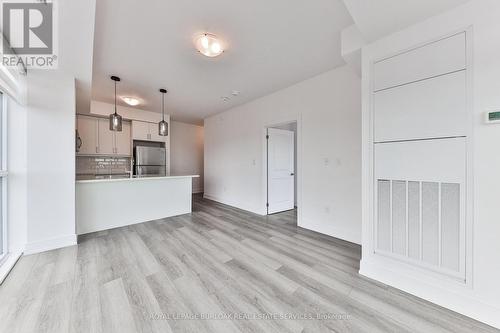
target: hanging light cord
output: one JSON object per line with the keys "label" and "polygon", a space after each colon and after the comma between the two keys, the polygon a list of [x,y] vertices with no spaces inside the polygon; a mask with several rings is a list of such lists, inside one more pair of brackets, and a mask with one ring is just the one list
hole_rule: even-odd
{"label": "hanging light cord", "polygon": [[115,89],[114,99],[115,115],[117,114],[117,103],[116,99],[117,91],[117,81],[114,81],[115,85],[114,89]]}
{"label": "hanging light cord", "polygon": [[164,99],[165,93],[162,93],[162,121],[164,121]]}

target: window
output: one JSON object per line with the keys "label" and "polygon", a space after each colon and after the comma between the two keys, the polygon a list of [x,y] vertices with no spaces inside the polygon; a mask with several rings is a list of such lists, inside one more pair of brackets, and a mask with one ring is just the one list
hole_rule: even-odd
{"label": "window", "polygon": [[8,248],[7,245],[7,216],[6,207],[7,197],[6,193],[7,187],[7,152],[6,145],[7,141],[6,130],[6,115],[3,94],[0,93],[0,263],[7,253]]}

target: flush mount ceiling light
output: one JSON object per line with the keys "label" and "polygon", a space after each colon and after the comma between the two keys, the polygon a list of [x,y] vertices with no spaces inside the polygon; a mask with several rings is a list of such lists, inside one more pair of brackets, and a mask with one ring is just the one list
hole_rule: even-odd
{"label": "flush mount ceiling light", "polygon": [[136,106],[140,104],[140,100],[138,99],[137,98],[124,96],[120,98],[127,104],[131,106]]}
{"label": "flush mount ceiling light", "polygon": [[213,34],[206,33],[197,37],[195,41],[195,45],[198,51],[202,54],[208,57],[216,57],[223,53],[224,51],[223,47],[223,43]]}

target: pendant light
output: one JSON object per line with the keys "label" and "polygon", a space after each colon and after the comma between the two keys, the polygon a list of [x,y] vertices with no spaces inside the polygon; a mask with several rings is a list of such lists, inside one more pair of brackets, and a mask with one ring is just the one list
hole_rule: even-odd
{"label": "pendant light", "polygon": [[117,112],[117,101],[116,103],[117,95],[117,91],[116,86],[117,88],[117,82],[119,82],[120,78],[116,76],[111,76],[111,80],[115,81],[114,82],[114,87],[115,91],[114,96],[114,113],[109,116],[109,129],[113,131],[117,131],[121,132],[122,130],[122,116],[120,116]]}
{"label": "pendant light", "polygon": [[158,123],[159,127],[159,135],[162,136],[168,136],[168,123],[165,121],[164,116],[164,97],[167,92],[167,90],[163,88],[158,90],[162,93],[162,121]]}

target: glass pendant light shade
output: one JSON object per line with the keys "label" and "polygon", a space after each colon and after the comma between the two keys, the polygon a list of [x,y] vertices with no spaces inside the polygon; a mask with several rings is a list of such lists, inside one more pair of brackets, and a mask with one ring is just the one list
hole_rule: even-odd
{"label": "glass pendant light shade", "polygon": [[162,136],[168,136],[168,123],[166,121],[162,120],[163,121],[159,122],[159,135]]}
{"label": "glass pendant light shade", "polygon": [[167,92],[167,90],[165,89],[161,89],[159,90],[162,94],[162,121],[160,121],[158,125],[159,131],[159,135],[162,136],[168,136],[168,123],[165,121],[164,116],[164,97]]}
{"label": "glass pendant light shade", "polygon": [[109,116],[109,129],[113,131],[122,131],[122,116],[120,116],[117,112],[117,106],[116,101],[117,95],[116,88],[117,84],[120,80],[120,78],[116,76],[111,76],[111,80],[115,81],[114,82],[115,93],[114,98],[115,98],[114,105],[114,113]]}
{"label": "glass pendant light shade", "polygon": [[116,113],[114,113],[109,116],[109,129],[113,131],[122,131],[122,116]]}

